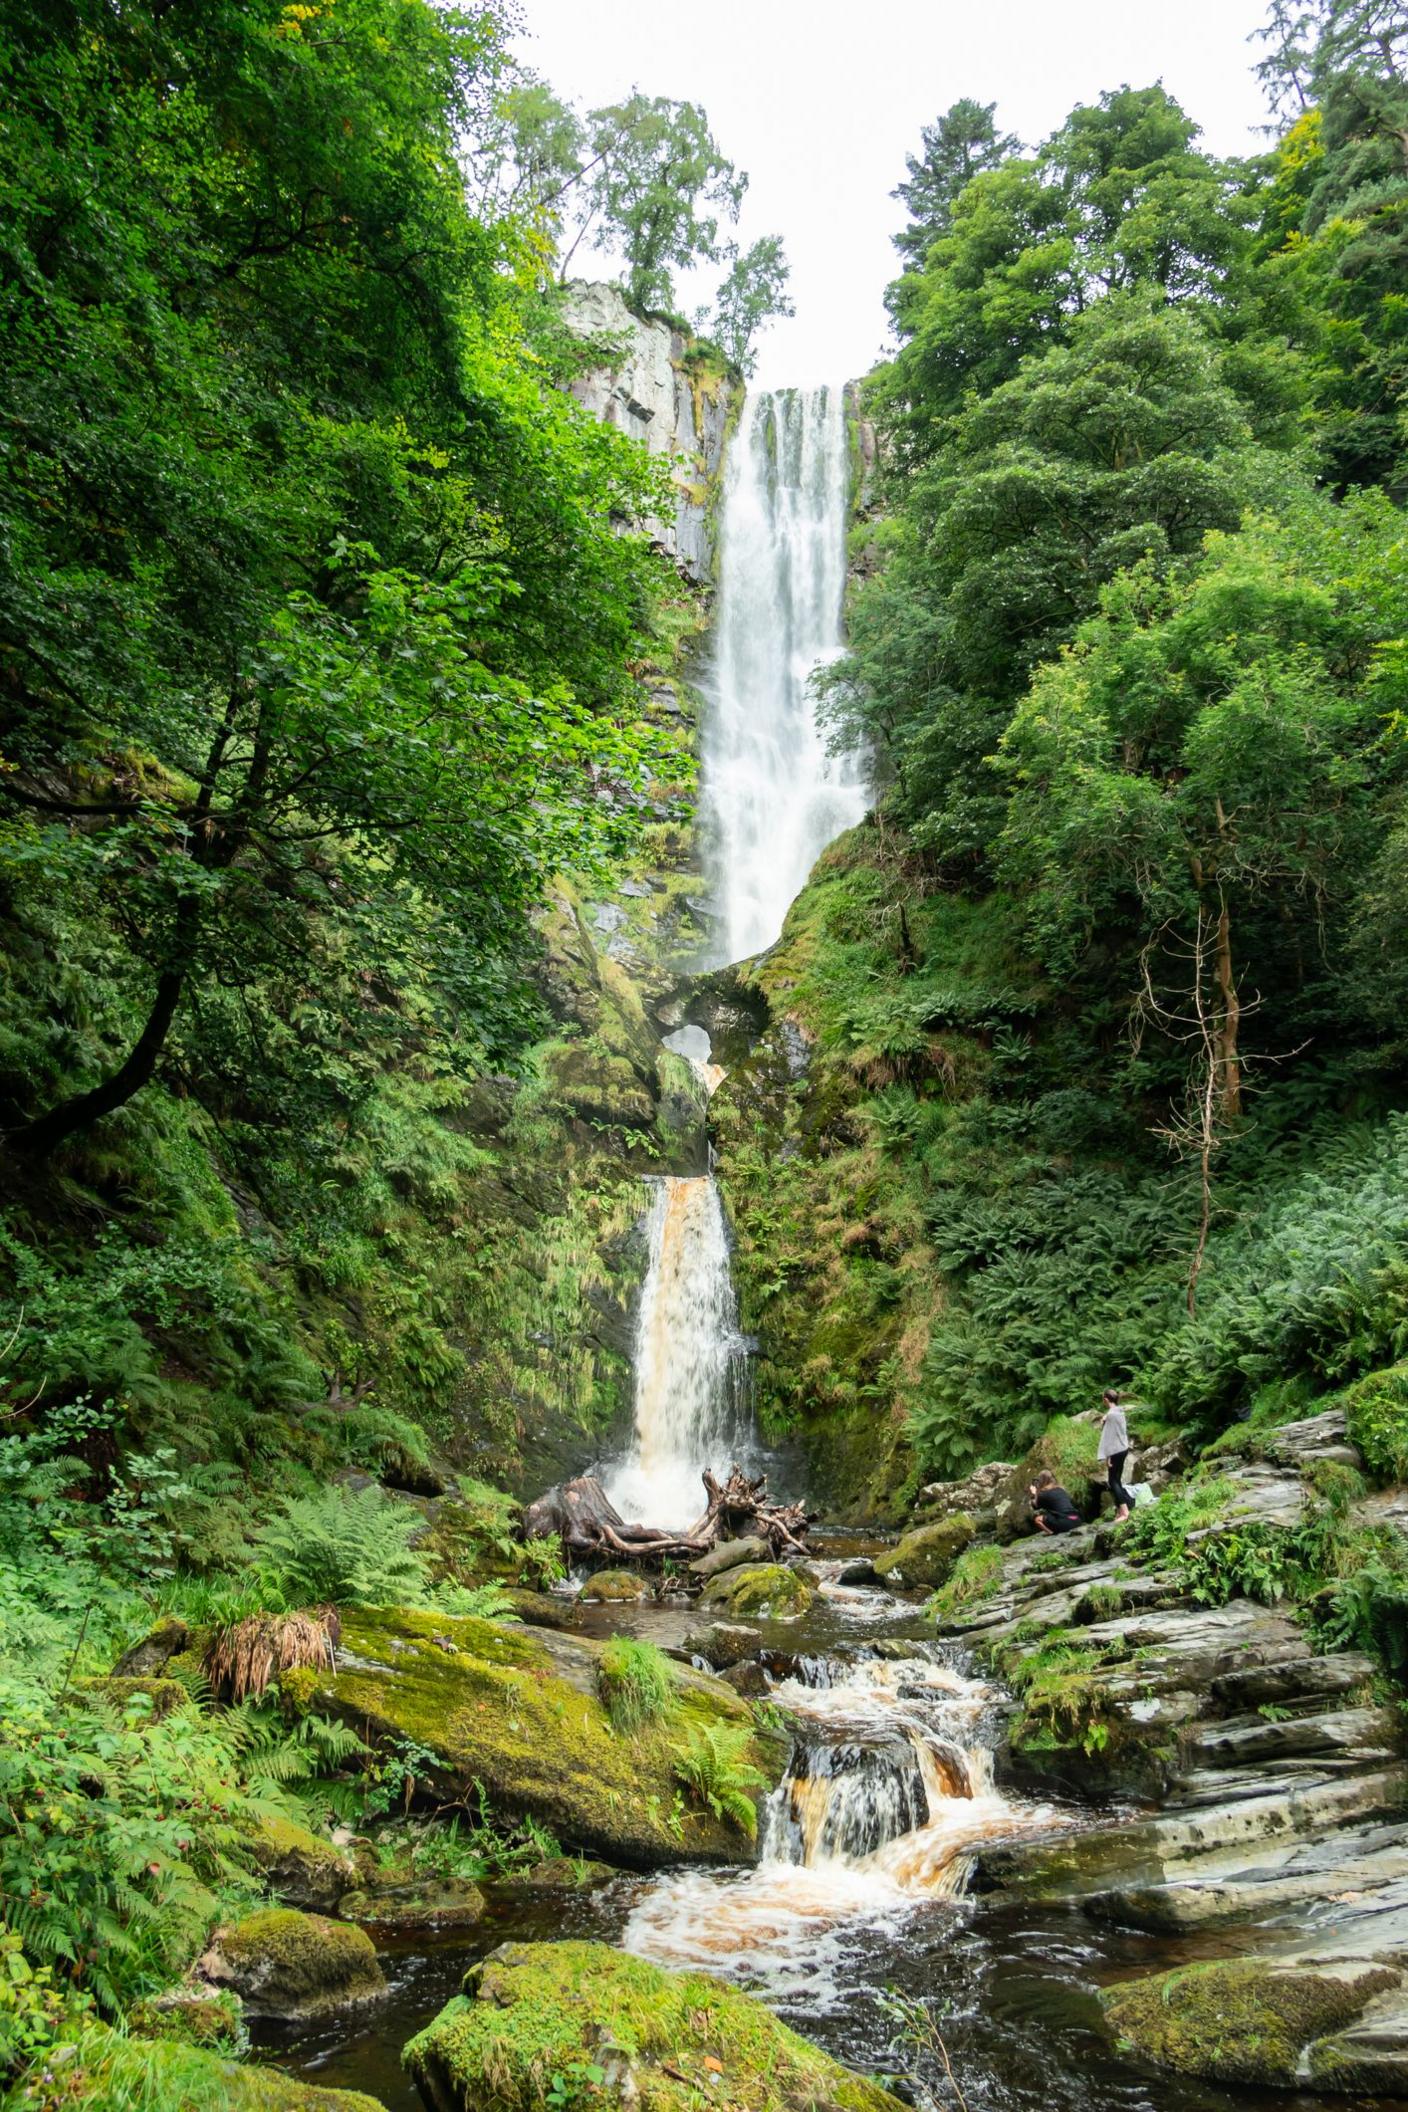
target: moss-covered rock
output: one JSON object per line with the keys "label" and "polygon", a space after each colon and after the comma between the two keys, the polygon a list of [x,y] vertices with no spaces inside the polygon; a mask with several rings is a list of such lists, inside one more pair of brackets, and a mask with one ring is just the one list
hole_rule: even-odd
{"label": "moss-covered rock", "polygon": [[342,1894],[356,1882],[356,1867],[348,1855],[303,1825],[278,1815],[261,1817],[253,1842],[254,1858],[269,1892],[282,1902],[296,1907],[327,1911],[335,1907]]}
{"label": "moss-covered rock", "polygon": [[733,1615],[767,1618],[793,1618],[805,1612],[817,1599],[817,1587],[804,1572],[780,1564],[766,1563],[733,1567],[710,1579],[699,1598],[701,1606],[723,1609]]}
{"label": "moss-covered rock", "polygon": [[137,2037],[172,2041],[179,2044],[232,2055],[243,2050],[247,2041],[240,1998],[232,1991],[197,1987],[183,1987],[164,1995],[139,2001],[126,2015],[127,2030]]}
{"label": "moss-covered rock", "polygon": [[149,1633],[122,1656],[113,1668],[113,1677],[147,1679],[163,1670],[170,1660],[189,1648],[191,1637],[187,1624],[174,1616],[164,1616]]}
{"label": "moss-covered rock", "polygon": [[958,1559],[973,1539],[975,1530],[972,1518],[963,1512],[915,1528],[903,1536],[896,1546],[873,1560],[877,1573],[888,1582],[917,1590],[932,1590],[947,1581]]}
{"label": "moss-covered rock", "polygon": [[708,1975],[671,1973],[602,1944],[567,1942],[503,1946],[471,1971],[460,1994],[404,2049],[406,2063],[433,2112],[475,2112],[492,2102],[496,2112],[537,2112],[546,2077],[603,2071],[591,2100],[605,2111],[630,2106],[641,2112],[692,2112],[710,2102],[748,2108],[748,2112],[898,2112],[898,2099],[853,2073],[794,2033],[752,1998]]}
{"label": "moss-covered rock", "polygon": [[125,1715],[135,1707],[147,1709],[152,1720],[159,1720],[190,1704],[190,1691],[176,1678],[144,1675],[113,1676],[84,1683],[86,1690]]}
{"label": "moss-covered rock", "polygon": [[592,1891],[617,1878],[621,1873],[611,1865],[585,1857],[552,1856],[500,1880],[495,1890],[510,1894],[525,1894]]}
{"label": "moss-covered rock", "polygon": [[218,1930],[197,1970],[209,1986],[234,1990],[251,2016],[297,2018],[375,2000],[387,1991],[372,1943],[364,1931],[352,1924],[281,1908],[268,1908]]}
{"label": "moss-covered rock", "polygon": [[537,1819],[567,1845],[637,1869],[688,1859],[737,1862],[748,1850],[737,1830],[702,1810],[675,1815],[677,1749],[697,1727],[745,1726],[751,1735],[744,1758],[762,1772],[766,1793],[781,1779],[788,1753],[788,1741],[756,1727],[750,1710],[719,1680],[672,1663],[676,1705],[666,1718],[643,1725],[628,1738],[617,1735],[599,1698],[600,1662],[605,1646],[589,1639],[432,1613],[356,1609],[345,1615],[337,1673],[321,1674],[316,1705],[347,1720],[374,1743],[409,1741],[437,1756],[424,1775],[436,1799],[469,1797],[480,1782],[496,1812]]}
{"label": "moss-covered rock", "polygon": [[1258,1958],[1185,1967],[1116,1986],[1102,1996],[1107,2019],[1122,2048],[1162,2068],[1219,2081],[1271,2087],[1293,2087],[1313,2066],[1315,2046],[1359,2018],[1374,1997],[1401,1984],[1402,1975],[1392,1968],[1364,1960],[1282,1961]]}
{"label": "moss-covered rock", "polygon": [[467,1879],[449,1877],[438,1879],[425,1878],[404,1884],[361,1889],[343,1895],[338,1910],[344,1919],[385,1932],[408,1932],[420,1928],[461,1929],[473,1926],[487,1912],[487,1901],[477,1885]]}
{"label": "moss-covered rock", "polygon": [[618,1603],[639,1600],[647,1595],[648,1587],[644,1579],[634,1572],[623,1570],[604,1570],[590,1577],[584,1587],[581,1596],[584,1602]]}

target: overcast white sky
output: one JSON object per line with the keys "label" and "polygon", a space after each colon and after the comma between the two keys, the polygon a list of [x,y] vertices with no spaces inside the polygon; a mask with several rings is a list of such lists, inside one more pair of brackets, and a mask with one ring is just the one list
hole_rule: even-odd
{"label": "overcast white sky", "polygon": [[[962,95],[998,103],[998,123],[1031,144],[1053,132],[1071,107],[1111,87],[1162,80],[1202,126],[1205,145],[1220,153],[1256,151],[1265,114],[1247,38],[1266,18],[1265,0],[845,0],[522,0],[529,30],[518,49],[560,94],[588,107],[620,98],[632,89],[703,103],[725,152],[752,178],[737,236],[746,244],[772,230],[785,237],[797,315],[772,326],[762,348],[758,382],[769,387],[840,380],[866,371],[884,348],[887,324],[881,297],[897,261],[889,239],[904,215],[891,193],[924,125]],[[614,276],[608,260],[578,252],[586,275]],[[713,274],[682,303],[694,308],[712,292]]]}

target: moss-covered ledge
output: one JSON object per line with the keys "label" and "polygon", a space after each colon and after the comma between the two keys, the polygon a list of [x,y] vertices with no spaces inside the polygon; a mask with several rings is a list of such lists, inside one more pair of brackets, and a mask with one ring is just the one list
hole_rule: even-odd
{"label": "moss-covered ledge", "polygon": [[597,1672],[602,1646],[589,1640],[433,1613],[358,1609],[345,1616],[337,1672],[319,1676],[315,1705],[342,1717],[377,1747],[407,1743],[436,1757],[424,1770],[437,1799],[467,1797],[480,1782],[497,1812],[534,1818],[552,1830],[566,1846],[640,1869],[681,1861],[737,1862],[755,1859],[756,1848],[739,1829],[685,1799],[674,1767],[678,1750],[697,1729],[743,1728],[749,1735],[740,1757],[760,1771],[762,1796],[782,1778],[790,1741],[756,1724],[749,1706],[719,1679],[674,1664],[675,1706],[666,1717],[625,1735],[614,1730],[597,1696]]}

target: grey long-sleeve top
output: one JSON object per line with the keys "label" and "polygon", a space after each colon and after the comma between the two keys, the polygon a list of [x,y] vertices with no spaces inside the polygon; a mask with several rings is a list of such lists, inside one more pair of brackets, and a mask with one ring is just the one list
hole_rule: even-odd
{"label": "grey long-sleeve top", "polygon": [[1116,1405],[1106,1411],[1102,1425],[1097,1457],[1101,1462],[1121,1453],[1126,1453],[1131,1450],[1125,1411],[1122,1406]]}

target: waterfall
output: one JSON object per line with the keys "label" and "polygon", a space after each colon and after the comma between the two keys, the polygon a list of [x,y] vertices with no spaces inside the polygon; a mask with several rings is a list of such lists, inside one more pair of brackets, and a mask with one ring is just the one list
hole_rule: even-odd
{"label": "waterfall", "polygon": [[706,1506],[700,1478],[704,1467],[725,1468],[746,1443],[746,1346],[738,1328],[722,1205],[714,1181],[707,1177],[654,1179],[649,1222],[649,1261],[640,1304],[635,1341],[634,1439],[632,1449],[606,1477],[607,1492],[623,1516],[657,1526],[680,1529],[694,1523]]}
{"label": "waterfall", "polygon": [[826,843],[862,818],[868,800],[857,760],[829,758],[808,684],[814,669],[839,654],[846,567],[848,452],[844,391],[829,387],[749,396],[727,463],[722,517],[720,587],[703,747],[701,793],[718,926],[708,965],[743,959],[776,941],[789,907]]}

